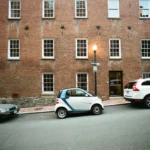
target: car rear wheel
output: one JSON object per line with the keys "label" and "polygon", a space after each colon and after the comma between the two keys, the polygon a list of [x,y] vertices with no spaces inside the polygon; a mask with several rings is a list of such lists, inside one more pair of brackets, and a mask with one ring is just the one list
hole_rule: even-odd
{"label": "car rear wheel", "polygon": [[64,108],[59,108],[56,113],[58,118],[61,119],[63,119],[67,117],[67,110]]}
{"label": "car rear wheel", "polygon": [[150,95],[146,96],[144,100],[145,104],[146,107],[149,108],[150,108]]}
{"label": "car rear wheel", "polygon": [[102,113],[102,107],[99,105],[95,105],[91,107],[93,108],[91,110],[94,115],[98,115]]}

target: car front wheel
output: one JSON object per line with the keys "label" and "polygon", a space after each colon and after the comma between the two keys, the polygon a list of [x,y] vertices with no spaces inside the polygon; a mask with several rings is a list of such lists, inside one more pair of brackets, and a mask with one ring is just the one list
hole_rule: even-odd
{"label": "car front wheel", "polygon": [[148,95],[147,97],[146,95],[144,102],[145,102],[145,106],[148,108],[150,108],[150,95]]}
{"label": "car front wheel", "polygon": [[96,105],[92,106],[92,112],[94,115],[98,115],[102,113],[102,109],[100,105]]}
{"label": "car front wheel", "polygon": [[59,108],[56,113],[58,118],[61,119],[62,119],[66,118],[67,114],[67,110],[64,108]]}

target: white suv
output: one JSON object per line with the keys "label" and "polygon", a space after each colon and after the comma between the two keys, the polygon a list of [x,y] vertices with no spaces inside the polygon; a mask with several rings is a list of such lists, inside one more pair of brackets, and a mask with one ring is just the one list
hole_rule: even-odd
{"label": "white suv", "polygon": [[127,84],[124,88],[124,97],[127,101],[134,102],[143,102],[147,108],[150,108],[150,78],[145,78],[147,79],[141,79],[132,81]]}

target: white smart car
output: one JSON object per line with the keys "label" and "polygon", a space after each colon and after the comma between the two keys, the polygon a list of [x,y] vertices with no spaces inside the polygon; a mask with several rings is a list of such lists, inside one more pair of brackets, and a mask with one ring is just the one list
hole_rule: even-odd
{"label": "white smart car", "polygon": [[124,88],[124,98],[128,101],[133,102],[131,103],[139,102],[143,102],[147,108],[150,108],[150,78],[146,78],[148,79],[140,79],[129,82]]}
{"label": "white smart car", "polygon": [[82,89],[78,88],[68,88],[70,89],[65,89],[60,91],[58,97],[56,99],[55,111],[58,118],[62,119],[66,117],[69,112],[79,113],[82,112],[86,112],[90,111],[94,114],[97,115],[101,114],[104,107],[102,103],[102,101],[99,97],[95,96],[93,96],[89,93]]}

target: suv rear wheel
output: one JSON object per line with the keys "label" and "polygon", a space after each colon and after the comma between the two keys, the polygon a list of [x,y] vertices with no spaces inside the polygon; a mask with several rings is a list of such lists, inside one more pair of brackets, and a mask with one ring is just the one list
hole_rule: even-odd
{"label": "suv rear wheel", "polygon": [[66,118],[67,114],[67,110],[64,108],[59,108],[56,113],[58,118],[61,119],[62,119]]}
{"label": "suv rear wheel", "polygon": [[150,95],[146,96],[144,100],[145,104],[146,107],[149,108],[150,108]]}

